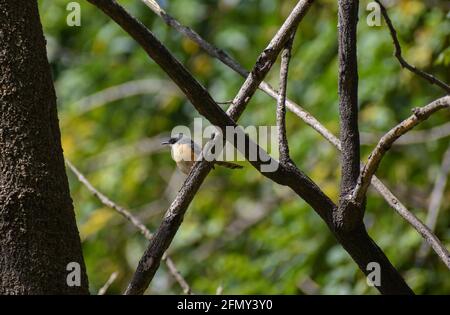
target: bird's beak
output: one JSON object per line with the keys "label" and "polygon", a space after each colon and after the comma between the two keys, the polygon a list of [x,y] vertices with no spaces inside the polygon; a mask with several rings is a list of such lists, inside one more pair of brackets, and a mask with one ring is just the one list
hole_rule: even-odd
{"label": "bird's beak", "polygon": [[168,140],[166,140],[160,143],[163,145],[167,145],[170,144],[170,141]]}

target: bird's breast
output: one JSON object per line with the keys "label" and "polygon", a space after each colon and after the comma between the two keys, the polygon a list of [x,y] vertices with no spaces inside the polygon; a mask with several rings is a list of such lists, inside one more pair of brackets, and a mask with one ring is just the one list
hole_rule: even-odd
{"label": "bird's breast", "polygon": [[174,144],[171,151],[173,160],[175,161],[178,167],[183,173],[188,174],[192,166],[196,160],[196,156],[195,153],[191,148],[190,144]]}

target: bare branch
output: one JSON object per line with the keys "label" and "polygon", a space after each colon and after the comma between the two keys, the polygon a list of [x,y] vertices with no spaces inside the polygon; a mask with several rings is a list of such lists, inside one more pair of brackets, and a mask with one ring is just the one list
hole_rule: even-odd
{"label": "bare branch", "polygon": [[356,36],[358,17],[358,12],[359,0],[338,0],[338,6],[339,68],[339,80],[338,84],[339,100],[340,128],[340,139],[342,150],[341,182],[339,207],[334,215],[334,219],[336,228],[349,230],[362,221],[363,213],[362,209],[349,209],[345,201],[356,185],[360,170],[360,151],[358,121],[358,76],[357,57]]}
{"label": "bare branch", "polygon": [[286,43],[285,47],[282,52],[281,58],[280,75],[279,92],[279,96],[277,102],[277,110],[276,115],[278,132],[279,142],[279,147],[280,163],[287,163],[290,161],[289,152],[288,141],[286,131],[286,99],[287,83],[289,63],[290,62],[292,46],[295,34],[293,32],[291,39]]}
{"label": "bare branch", "polygon": [[169,26],[173,28],[190,39],[196,43],[209,54],[215,57],[220,60],[226,65],[244,77],[248,76],[249,72],[244,68],[236,61],[232,58],[224,51],[214,46],[208,42],[203,39],[199,34],[190,28],[181,24],[181,23],[174,18],[168,14],[160,7],[156,1],[152,0],[140,0],[145,4],[156,14]]}
{"label": "bare branch", "polygon": [[[436,226],[437,220],[441,206],[445,188],[450,170],[450,145],[444,154],[444,155],[439,172],[434,185],[431,195],[428,210],[428,214],[426,220],[426,226],[432,231],[434,231]],[[425,241],[421,246],[418,252],[417,257],[418,261],[424,260],[428,254],[430,247]]]}
{"label": "bare branch", "polygon": [[[105,206],[114,210],[120,214],[133,224],[144,236],[148,241],[152,240],[153,235],[145,226],[144,224],[126,209],[118,205],[112,201],[106,196],[95,188],[79,170],[67,159],[65,159],[67,165],[81,183]],[[179,284],[183,290],[187,294],[192,294],[192,290],[188,284],[180,274],[174,264],[170,257],[165,255],[163,258],[171,274]]]}
{"label": "bare branch", "polygon": [[442,88],[448,93],[450,93],[450,86],[432,75],[425,72],[421,70],[410,64],[403,58],[400,44],[397,35],[397,33],[388,14],[386,9],[383,5],[379,0],[375,0],[379,5],[383,16],[389,29],[394,45],[395,50],[394,51],[394,55],[399,61],[402,67],[403,67],[420,76],[431,83],[436,85]]}
{"label": "bare branch", "polygon": [[113,272],[110,276],[105,284],[99,289],[98,294],[99,295],[105,295],[105,294],[113,282],[117,279],[118,275],[118,272]]}
{"label": "bare branch", "polygon": [[[97,0],[88,0],[100,8],[124,28],[169,75],[182,90],[199,112],[213,124],[223,130],[228,126],[236,127],[234,120],[239,117],[251,97],[272,65],[278,54],[313,1],[299,1],[293,11],[269,45],[270,49],[264,51],[236,97],[233,104],[228,111],[228,117],[214,101],[208,93],[147,29],[133,18],[120,6],[115,1]],[[173,202],[139,264],[132,281],[125,294],[142,294],[152,279],[158,267],[163,252],[168,248],[182,221],[185,212],[192,199],[211,169],[210,164],[200,160],[193,167],[177,197]],[[363,272],[368,274],[366,267],[369,262],[376,261],[381,265],[382,278],[387,280],[378,288],[382,293],[400,293],[409,294],[413,293],[396,269],[392,265],[384,254],[368,235],[363,224],[354,230],[351,238],[335,233],[336,238],[350,254]],[[276,172],[262,172],[263,175],[282,185],[289,186],[315,210],[325,221],[333,232],[336,232],[330,221],[330,216],[336,206],[320,189],[314,182],[296,168],[280,165]],[[261,172],[261,165],[266,164],[260,160],[249,162]],[[268,154],[258,147],[258,152]],[[250,141],[247,135],[245,141]]]}
{"label": "bare branch", "polygon": [[358,183],[353,193],[352,198],[357,204],[361,203],[364,198],[371,181],[372,176],[374,175],[383,157],[397,139],[436,112],[442,109],[450,107],[450,96],[445,96],[423,107],[419,108],[413,109],[413,114],[408,118],[393,128],[382,137],[375,148],[370,155],[367,163],[364,167],[358,180]]}
{"label": "bare branch", "polygon": [[446,248],[441,242],[426,225],[421,222],[414,214],[407,210],[407,209],[376,177],[372,177],[372,182],[382,194],[390,197],[387,200],[391,207],[395,209],[399,215],[403,217],[410,225],[414,227],[417,231],[424,239],[433,249],[441,259],[448,268],[450,268],[450,258],[449,253]]}

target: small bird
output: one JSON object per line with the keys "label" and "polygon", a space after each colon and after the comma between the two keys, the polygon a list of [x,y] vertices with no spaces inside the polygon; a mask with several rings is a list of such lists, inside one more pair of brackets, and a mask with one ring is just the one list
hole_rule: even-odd
{"label": "small bird", "polygon": [[[197,160],[202,151],[201,147],[189,138],[180,133],[176,136],[172,137],[168,140],[162,142],[162,145],[170,145],[171,149],[171,154],[173,159],[176,163],[181,172],[185,174],[189,173],[193,165]],[[215,164],[221,166],[231,169],[238,169],[243,168],[243,166],[229,162],[221,161],[213,161],[213,169]]]}

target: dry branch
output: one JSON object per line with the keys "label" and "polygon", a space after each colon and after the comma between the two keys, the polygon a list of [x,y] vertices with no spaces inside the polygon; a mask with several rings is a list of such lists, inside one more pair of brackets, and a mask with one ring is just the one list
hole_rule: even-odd
{"label": "dry branch", "polygon": [[361,203],[364,198],[371,181],[372,176],[374,175],[381,161],[385,154],[396,140],[423,121],[430,117],[434,113],[442,109],[450,107],[450,96],[445,96],[423,107],[414,109],[413,114],[408,118],[393,128],[382,137],[375,148],[370,155],[367,163],[364,167],[358,180],[358,183],[353,193],[353,198],[357,203]]}
{"label": "dry branch", "polygon": [[117,279],[118,273],[119,272],[113,272],[110,276],[105,284],[99,289],[98,294],[99,295],[105,295],[107,291],[113,282]]}
{"label": "dry branch", "polygon": [[353,190],[356,185],[360,170],[360,152],[358,118],[358,77],[356,37],[358,17],[358,12],[359,0],[338,0],[338,10],[339,72],[338,83],[339,105],[340,127],[340,142],[342,147],[341,162],[341,173],[339,206],[333,214],[333,219],[335,228],[349,231],[361,224],[363,216],[363,211],[360,207],[356,208],[352,208],[346,203],[347,197]]}
{"label": "dry branch", "polygon": [[[124,217],[143,234],[146,239],[150,241],[153,236],[151,232],[147,229],[143,223],[126,209],[118,205],[111,200],[105,195],[95,188],[79,170],[67,159],[65,159],[67,165],[81,183],[105,206],[116,211]],[[179,284],[183,290],[184,294],[192,294],[192,291],[189,285],[186,281],[181,275],[173,262],[171,258],[165,255],[164,259],[171,275],[172,275]]]}
{"label": "dry branch", "polygon": [[286,163],[290,162],[288,141],[286,131],[286,96],[287,90],[288,72],[289,64],[291,57],[291,53],[295,32],[287,43],[285,47],[282,52],[281,60],[280,73],[279,94],[277,102],[277,107],[276,116],[278,132],[279,148],[279,158],[281,163]]}
{"label": "dry branch", "polygon": [[372,183],[379,186],[380,188],[386,196],[391,196],[387,200],[391,207],[393,207],[401,217],[403,217],[424,239],[433,249],[441,260],[442,260],[447,267],[450,268],[450,259],[449,254],[445,246],[441,242],[428,227],[424,224],[399,201],[377,178],[373,177],[372,179]]}

